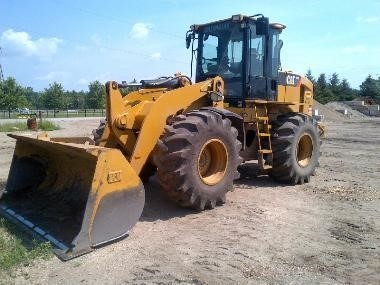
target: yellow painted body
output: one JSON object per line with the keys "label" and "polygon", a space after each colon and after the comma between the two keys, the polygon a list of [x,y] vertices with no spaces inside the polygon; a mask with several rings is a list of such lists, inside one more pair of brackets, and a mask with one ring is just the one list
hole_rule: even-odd
{"label": "yellow painted body", "polygon": [[300,81],[298,86],[278,85],[278,93],[277,102],[282,103],[288,103],[289,107],[291,111],[296,112],[304,113],[311,116],[311,109],[313,105],[313,85],[306,77],[301,77]]}
{"label": "yellow painted body", "polygon": [[116,145],[123,150],[133,169],[139,174],[158,141],[163,132],[165,127],[174,116],[192,110],[198,109],[201,107],[210,106],[210,99],[206,96],[210,91],[218,89],[215,85],[218,82],[224,83],[220,77],[205,81],[173,90],[159,89],[141,89],[129,94],[123,98],[115,82],[108,82],[107,109],[107,126],[100,141],[100,145],[107,146],[112,145]]}
{"label": "yellow painted body", "polygon": [[256,116],[268,116],[270,121],[275,120],[278,115],[293,112],[298,112],[310,115],[313,99],[313,86],[309,80],[301,77],[297,86],[283,85],[278,85],[278,92],[277,101],[245,100],[245,108],[232,107],[222,101],[210,101],[210,92],[224,92],[224,82],[219,76],[205,81],[171,90],[163,88],[140,89],[129,94],[123,98],[116,82],[109,82],[107,86],[107,125],[99,142],[100,146],[115,147],[121,149],[134,170],[139,174],[154,152],[159,138],[163,133],[166,125],[170,125],[174,116],[205,107],[224,108],[243,117],[245,131],[256,131]]}
{"label": "yellow painted body", "polygon": [[256,106],[259,114],[263,112],[262,107],[266,106],[270,117],[274,119],[277,115],[292,112],[299,112],[311,115],[311,110],[313,99],[313,87],[310,81],[305,78],[301,78],[299,87],[278,85],[278,101],[246,100],[246,108],[230,107],[222,101],[212,102],[207,95],[211,91],[224,90],[224,82],[219,76],[213,79],[176,89],[170,90],[164,88],[148,89],[143,89],[130,93],[123,99],[115,81],[108,83],[107,108],[107,126],[100,140],[100,145],[116,147],[122,149],[133,169],[139,173],[151,154],[170,119],[176,115],[208,106],[223,108],[240,115],[247,125],[255,121],[254,107]]}
{"label": "yellow painted body", "polygon": [[57,253],[62,259],[69,259],[89,251],[93,247],[126,235],[140,217],[144,204],[144,190],[141,180],[119,149],[90,145],[91,139],[66,138],[52,139],[46,136],[41,136],[37,139],[22,136],[10,135],[17,140],[13,159],[7,184],[7,191],[0,201],[0,206],[4,209],[11,209],[19,215],[23,216],[44,230],[48,230],[50,235],[55,237],[64,248],[58,246]]}

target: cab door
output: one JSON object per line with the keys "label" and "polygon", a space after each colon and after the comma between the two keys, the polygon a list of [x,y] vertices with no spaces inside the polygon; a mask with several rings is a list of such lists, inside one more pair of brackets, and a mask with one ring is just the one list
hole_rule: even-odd
{"label": "cab door", "polygon": [[256,35],[255,28],[256,27],[252,26],[248,35],[247,62],[247,99],[256,99],[267,100],[267,79],[265,75],[266,53],[266,46],[265,35]]}

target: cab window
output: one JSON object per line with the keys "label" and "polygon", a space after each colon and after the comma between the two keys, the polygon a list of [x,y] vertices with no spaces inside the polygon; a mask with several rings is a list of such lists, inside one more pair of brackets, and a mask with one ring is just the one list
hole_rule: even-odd
{"label": "cab window", "polygon": [[249,55],[250,59],[250,66],[249,68],[250,72],[250,76],[255,77],[262,77],[264,74],[264,57],[265,53],[264,40],[264,36],[258,36],[254,34],[254,35],[251,36],[250,43]]}
{"label": "cab window", "polygon": [[201,69],[201,74],[208,75],[220,75],[225,79],[237,77],[241,77],[242,73],[243,33],[237,25],[231,29],[223,30],[218,30],[217,28],[209,29],[213,32],[208,33],[206,30],[202,36],[203,38]]}

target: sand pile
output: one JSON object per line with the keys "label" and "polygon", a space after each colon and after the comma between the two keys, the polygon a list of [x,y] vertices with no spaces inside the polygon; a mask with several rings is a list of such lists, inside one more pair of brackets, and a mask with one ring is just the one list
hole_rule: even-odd
{"label": "sand pile", "polygon": [[314,109],[318,109],[318,111],[319,115],[323,115],[325,120],[334,121],[343,121],[353,119],[366,119],[369,117],[353,109],[349,106],[341,102],[330,102],[325,105],[322,104],[314,100]]}

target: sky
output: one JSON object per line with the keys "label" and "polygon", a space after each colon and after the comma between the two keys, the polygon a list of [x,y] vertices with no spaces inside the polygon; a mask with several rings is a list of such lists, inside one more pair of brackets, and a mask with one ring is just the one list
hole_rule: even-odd
{"label": "sky", "polygon": [[89,82],[97,80],[103,83],[110,80],[127,81],[155,78],[161,76],[170,76],[179,71],[183,74],[190,74],[191,51],[185,48],[185,34],[191,24],[200,24],[230,17],[235,14],[253,15],[259,12],[270,18],[270,22],[278,22],[287,25],[281,36],[284,43],[281,57],[283,69],[290,70],[302,75],[310,69],[315,77],[324,72],[328,77],[336,71],[341,79],[346,78],[353,88],[358,88],[369,74],[376,78],[380,76],[380,0],[342,1],[328,0],[302,1],[288,0],[284,1],[226,0],[194,1],[171,0],[109,1],[39,0],[0,0],[0,63],[5,77],[14,77],[22,86],[29,86],[39,92],[55,81],[62,84],[66,90],[87,90]]}

